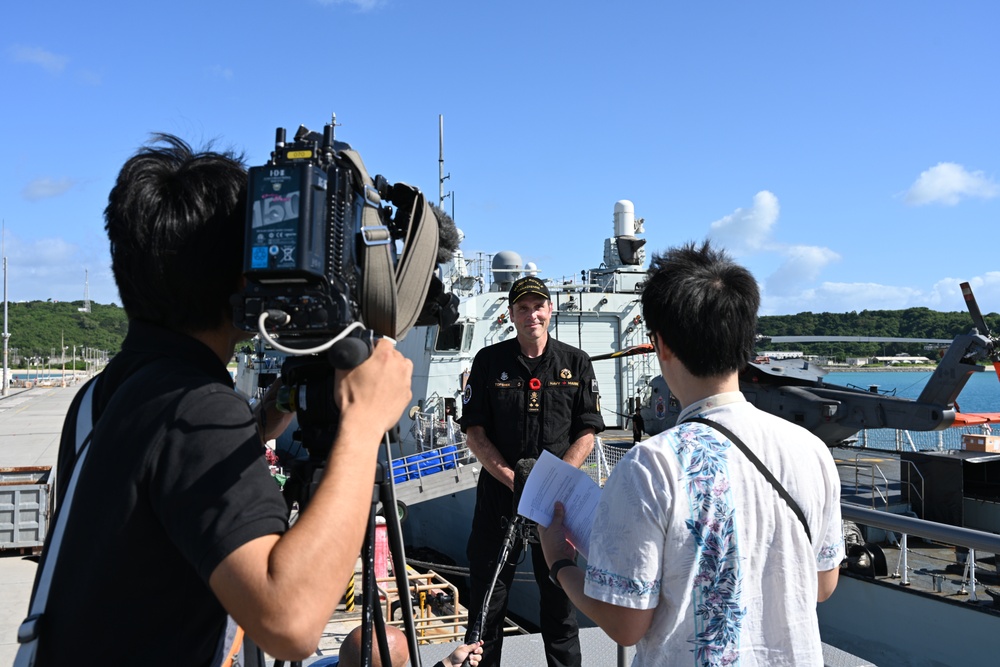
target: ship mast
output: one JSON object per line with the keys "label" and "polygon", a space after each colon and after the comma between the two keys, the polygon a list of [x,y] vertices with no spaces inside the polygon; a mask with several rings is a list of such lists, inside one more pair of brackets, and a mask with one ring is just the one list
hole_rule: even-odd
{"label": "ship mast", "polygon": [[444,181],[450,178],[450,174],[444,175],[444,165],[443,148],[444,144],[443,137],[443,115],[439,115],[439,202],[438,206],[443,209],[444,205],[444,199],[448,197],[452,197],[452,218],[454,218],[454,204],[453,191],[446,195],[444,191]]}

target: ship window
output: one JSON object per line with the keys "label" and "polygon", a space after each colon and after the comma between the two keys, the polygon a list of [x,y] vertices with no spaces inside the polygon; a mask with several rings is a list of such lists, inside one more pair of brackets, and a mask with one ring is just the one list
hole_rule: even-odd
{"label": "ship window", "polygon": [[438,327],[438,334],[435,343],[435,351],[458,351],[464,340],[463,334],[465,327],[460,322],[447,327]]}
{"label": "ship window", "polygon": [[462,344],[462,352],[468,352],[472,349],[474,340],[475,326],[471,325],[464,327],[465,329],[464,338]]}

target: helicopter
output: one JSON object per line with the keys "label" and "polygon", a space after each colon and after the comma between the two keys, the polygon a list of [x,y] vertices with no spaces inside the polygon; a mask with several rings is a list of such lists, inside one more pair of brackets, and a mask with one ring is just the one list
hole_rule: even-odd
{"label": "helicopter", "polygon": [[[878,393],[874,388],[868,390],[824,382],[825,370],[805,360],[795,359],[779,361],[759,356],[739,373],[740,389],[748,401],[757,407],[806,428],[831,447],[850,439],[863,429],[887,428],[920,431],[936,431],[955,426],[1000,422],[1000,413],[972,414],[959,412],[956,400],[972,374],[988,370],[978,362],[988,358],[1000,379],[1000,339],[990,331],[979,309],[969,283],[961,283],[961,290],[974,325],[970,332],[955,337],[919,396],[911,399]],[[650,383],[648,396],[638,409],[643,431],[649,435],[655,435],[675,425],[682,406],[671,393],[663,377],[658,374]],[[842,341],[911,341],[915,339],[900,339],[853,337],[760,337],[758,344],[789,342]],[[654,352],[651,344],[641,344],[610,353],[592,356],[592,361]]]}

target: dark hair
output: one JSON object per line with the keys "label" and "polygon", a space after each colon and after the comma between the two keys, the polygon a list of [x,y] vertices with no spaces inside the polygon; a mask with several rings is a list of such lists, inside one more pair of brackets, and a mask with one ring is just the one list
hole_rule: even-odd
{"label": "dark hair", "polygon": [[210,146],[198,153],[182,140],[169,134],[154,134],[150,143],[139,150],[121,169],[104,213],[112,260],[112,268],[123,306],[130,319],[142,320],[187,333],[215,328],[225,322],[229,312],[230,296],[241,287],[246,199],[246,173],[242,155],[212,152]]}
{"label": "dark hair", "polygon": [[692,243],[669,249],[661,254],[654,254],[641,300],[644,319],[649,329],[658,333],[663,341],[695,377],[710,377],[741,370],[750,361],[754,346],[760,300],[758,284],[748,270],[737,264],[722,250],[714,249],[707,240],[699,247]]}

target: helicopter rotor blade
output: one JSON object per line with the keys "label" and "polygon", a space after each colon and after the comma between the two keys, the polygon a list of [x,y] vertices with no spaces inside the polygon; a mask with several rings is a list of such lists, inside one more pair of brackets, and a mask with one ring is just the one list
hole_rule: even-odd
{"label": "helicopter rotor blade", "polygon": [[975,325],[980,332],[985,335],[992,338],[990,331],[980,310],[970,285],[968,282],[962,282],[960,287],[968,309]]}
{"label": "helicopter rotor blade", "polygon": [[654,351],[653,345],[648,343],[628,347],[614,352],[595,355],[591,356],[591,361],[596,361],[600,360],[624,357],[650,353]]}
{"label": "helicopter rotor blade", "polygon": [[979,308],[978,304],[972,291],[971,285],[967,282],[962,282],[960,287],[967,306],[976,328],[992,342],[993,348],[989,355],[991,361],[1000,380],[1000,340],[992,334]]}

